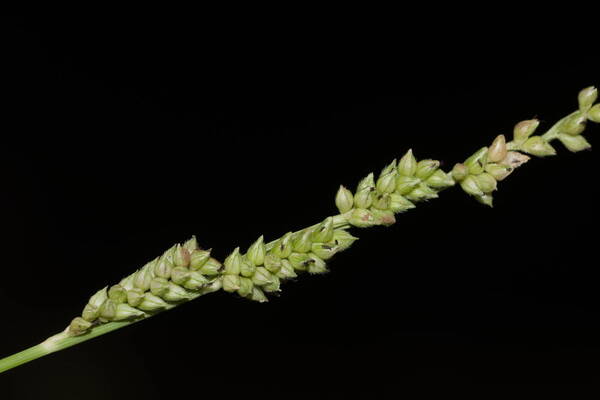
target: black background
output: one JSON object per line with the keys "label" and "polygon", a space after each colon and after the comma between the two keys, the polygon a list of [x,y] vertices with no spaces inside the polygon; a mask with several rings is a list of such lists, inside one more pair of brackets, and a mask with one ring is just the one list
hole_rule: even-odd
{"label": "black background", "polygon": [[[176,242],[194,235],[221,260],[236,246],[246,247],[262,233],[268,241],[336,213],[333,199],[339,184],[353,187],[362,176],[380,169],[411,146],[418,158],[442,159],[446,170],[501,133],[509,134],[517,121],[538,116],[542,130],[576,108],[576,93],[585,86],[600,85],[600,61],[562,46],[556,55],[525,48],[514,53],[499,43],[489,51],[438,35],[426,40],[417,32],[392,28],[366,36],[364,31],[333,30],[327,35],[316,34],[309,23],[288,34],[258,23],[177,15],[11,17],[3,20],[3,142],[1,147],[2,253],[0,355],[10,355],[63,329],[96,290],[123,277]],[[487,209],[456,189],[399,217],[395,226],[354,232],[361,238],[352,249],[335,257],[330,274],[285,284],[282,295],[260,305],[222,293],[210,295],[149,320],[1,374],[2,399],[76,399],[175,398],[213,393],[225,398],[254,395],[329,397],[333,394],[366,393],[400,397],[411,388],[530,386],[585,385],[597,389],[600,351],[596,253],[597,154],[591,151],[571,154],[559,145],[559,157],[532,161],[500,184],[493,209]],[[586,136],[596,145],[600,126],[591,125]]]}

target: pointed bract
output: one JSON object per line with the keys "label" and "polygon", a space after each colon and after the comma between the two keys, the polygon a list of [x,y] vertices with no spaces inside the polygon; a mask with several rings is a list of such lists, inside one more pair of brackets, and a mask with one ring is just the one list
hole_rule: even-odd
{"label": "pointed bract", "polygon": [[269,272],[273,273],[277,273],[281,267],[281,259],[278,257],[272,254],[268,254],[265,258],[264,262],[264,266]]}
{"label": "pointed bract", "polygon": [[413,154],[412,149],[409,149],[405,154],[399,161],[397,169],[399,174],[403,176],[412,176],[415,174],[417,167],[417,161]]}
{"label": "pointed bract", "polygon": [[280,290],[280,284],[281,284],[280,280],[275,273],[270,276],[271,282],[261,286],[261,288],[264,292],[269,293],[279,292]]}
{"label": "pointed bract", "polygon": [[295,253],[295,252],[290,255],[288,259],[290,263],[295,270],[304,271],[307,269],[307,264],[309,260],[309,258],[308,253]]}
{"label": "pointed bract", "polygon": [[173,264],[174,260],[174,254],[177,247],[177,243],[176,245],[174,245],[166,251],[165,251],[161,257],[161,258],[165,258],[170,264]]}
{"label": "pointed bract", "polygon": [[487,155],[488,147],[482,147],[465,161],[464,164],[468,169],[470,174],[475,175],[482,173],[487,160]]}
{"label": "pointed bract", "polygon": [[105,320],[110,321],[114,319],[116,314],[116,304],[110,299],[106,299],[100,307],[99,310],[99,316],[100,318]]}
{"label": "pointed bract", "polygon": [[293,239],[292,232],[287,232],[282,238],[278,239],[274,245],[271,249],[270,252],[277,256],[281,258],[287,258],[291,254],[293,250],[292,239]]}
{"label": "pointed bract", "polygon": [[168,257],[164,256],[160,258],[154,269],[154,272],[155,276],[166,279],[170,279],[171,271],[174,266],[172,262]]}
{"label": "pointed bract", "polygon": [[139,305],[142,301],[144,297],[144,293],[141,289],[137,288],[133,288],[133,289],[127,291],[127,302],[130,306],[134,307],[138,307]]}
{"label": "pointed bract", "polygon": [[233,251],[224,261],[224,273],[231,275],[239,275],[241,270],[241,260],[242,262],[241,256],[239,252],[239,247],[236,247]]}
{"label": "pointed bract", "polygon": [[354,202],[353,196],[352,192],[343,186],[340,186],[336,195],[335,202],[337,208],[338,208],[339,212],[343,214],[343,213],[347,212],[352,209]]}
{"label": "pointed bract", "polygon": [[181,285],[185,288],[189,290],[198,290],[203,288],[207,286],[210,282],[204,275],[197,271],[193,271],[189,273],[189,278]]}
{"label": "pointed bract", "polygon": [[333,236],[333,217],[329,217],[326,219],[315,228],[311,236],[312,242],[321,242],[319,243],[327,242],[331,240]]}
{"label": "pointed bract", "polygon": [[168,301],[177,302],[190,299],[191,295],[182,287],[172,282],[168,282],[168,291],[164,294],[163,298]]}
{"label": "pointed bract", "polygon": [[497,181],[501,181],[507,177],[514,170],[512,167],[505,165],[494,163],[490,163],[485,166],[485,171],[494,177]]}
{"label": "pointed bract", "polygon": [[242,261],[240,267],[240,275],[244,277],[250,277],[254,275],[256,268],[256,266],[252,263],[245,259],[242,259]]}
{"label": "pointed bract", "polygon": [[587,115],[581,112],[577,112],[564,120],[560,127],[560,132],[575,136],[581,134],[585,130],[587,121]]}
{"label": "pointed bract", "polygon": [[215,278],[214,280],[206,285],[200,290],[200,294],[202,295],[215,292],[221,289],[222,287],[222,280],[218,278]]}
{"label": "pointed bract", "polygon": [[403,196],[395,193],[390,194],[391,200],[389,210],[395,213],[403,212],[416,207],[414,204]]}
{"label": "pointed bract", "polygon": [[189,274],[190,272],[187,268],[183,267],[175,267],[171,272],[171,280],[175,283],[179,285],[181,285],[186,282],[189,278]]}
{"label": "pointed bract", "polygon": [[169,282],[167,279],[159,277],[155,277],[151,282],[150,286],[150,290],[152,294],[159,297],[164,298],[164,295],[168,292],[169,288]]}
{"label": "pointed bract", "polygon": [[374,195],[374,191],[372,187],[367,187],[358,191],[355,195],[354,200],[354,204],[355,208],[369,208],[372,204]]}
{"label": "pointed bract", "polygon": [[256,271],[252,278],[252,282],[256,285],[260,286],[265,285],[272,282],[273,280],[272,276],[273,276],[266,268],[262,267],[257,267]]}
{"label": "pointed bract", "polygon": [[388,192],[383,194],[377,194],[374,199],[372,207],[376,209],[383,210],[389,210],[391,203],[391,196]]}
{"label": "pointed bract", "polygon": [[476,199],[481,203],[490,207],[493,207],[493,198],[491,194],[485,194],[481,196],[475,196]]}
{"label": "pointed bract", "polygon": [[114,321],[118,321],[127,320],[138,318],[146,314],[142,311],[132,307],[127,304],[123,303],[117,305],[116,310]]}
{"label": "pointed bract", "polygon": [[454,185],[455,183],[451,176],[440,169],[438,169],[427,179],[425,183],[430,187],[440,189],[446,188]]}
{"label": "pointed bract", "polygon": [[405,195],[409,193],[421,183],[420,179],[410,176],[399,176],[396,181],[396,188],[395,193],[402,195]]}
{"label": "pointed bract", "polygon": [[514,139],[518,144],[524,141],[533,134],[539,125],[539,120],[535,119],[530,120],[525,120],[520,122],[516,124],[513,130],[513,135]]}
{"label": "pointed bract", "polygon": [[376,190],[380,193],[391,193],[395,190],[396,184],[397,171],[395,169],[381,176],[377,179]]}
{"label": "pointed bract", "polygon": [[590,86],[580,91],[578,95],[578,100],[580,111],[585,112],[589,110],[594,103],[598,97],[598,91],[594,86]]}
{"label": "pointed bract", "polygon": [[224,291],[229,292],[233,292],[237,291],[240,287],[241,282],[240,278],[242,278],[238,275],[234,275],[228,274],[223,276],[222,281],[222,286]]}
{"label": "pointed bract", "polygon": [[332,245],[325,243],[313,243],[311,250],[311,252],[315,254],[322,259],[325,260],[329,259],[339,250],[339,246]]}
{"label": "pointed bract", "polygon": [[555,155],[556,151],[554,149],[549,143],[540,136],[533,136],[528,139],[522,144],[521,149],[525,152],[537,156],[542,157]]}
{"label": "pointed bract", "polygon": [[591,148],[591,144],[581,135],[573,136],[566,134],[558,134],[558,138],[561,142],[569,151],[573,152],[577,152],[589,149]]}
{"label": "pointed bract", "polygon": [[69,326],[68,329],[69,334],[75,336],[80,335],[86,332],[90,329],[92,325],[91,322],[87,321],[81,317],[77,317],[72,320],[72,321]]}
{"label": "pointed bract", "polygon": [[245,297],[251,295],[254,287],[254,285],[251,279],[245,277],[241,277],[240,280],[240,286],[237,292],[240,296]]}
{"label": "pointed bract", "polygon": [[100,308],[100,307],[108,297],[108,293],[107,291],[108,287],[104,287],[93,295],[89,300],[88,303],[98,309]]}
{"label": "pointed bract", "polygon": [[263,291],[259,288],[255,286],[253,289],[251,296],[251,300],[256,301],[260,303],[267,302],[268,300]]}
{"label": "pointed bract", "polygon": [[304,253],[309,251],[311,247],[312,243],[311,238],[313,230],[308,228],[302,231],[298,232],[293,240],[293,248],[294,252]]}
{"label": "pointed bract", "polygon": [[357,186],[356,192],[358,192],[363,189],[368,188],[375,188],[374,178],[374,174],[373,173],[369,173],[366,177],[361,180]]}
{"label": "pointed bract", "polygon": [[281,267],[279,271],[275,274],[281,279],[289,279],[297,277],[297,275],[294,270],[294,269],[289,260],[285,259],[284,259],[282,260],[281,261]]}
{"label": "pointed bract", "polygon": [[425,180],[431,176],[440,166],[440,162],[436,160],[426,159],[417,162],[417,168],[415,174],[416,177],[422,180]]}
{"label": "pointed bract", "polygon": [[264,264],[264,259],[266,254],[266,250],[264,242],[264,237],[261,235],[249,248],[246,254],[247,260],[251,263],[256,266]]}
{"label": "pointed bract", "polygon": [[210,257],[206,262],[198,271],[204,275],[211,276],[219,274],[220,271],[222,267],[222,265],[219,261],[214,258]]}
{"label": "pointed bract", "polygon": [[339,248],[339,251],[343,251],[349,248],[358,238],[352,235],[344,229],[334,229],[333,241],[335,245]]}
{"label": "pointed bract", "polygon": [[190,257],[190,252],[184,247],[178,244],[174,252],[173,259],[173,265],[176,267],[188,267],[190,263],[191,255]]}
{"label": "pointed bract", "polygon": [[484,194],[482,190],[480,189],[474,176],[470,175],[460,182],[461,187],[464,191],[470,195],[475,196],[483,196]]}
{"label": "pointed bract", "polygon": [[487,194],[492,192],[497,189],[497,182],[493,176],[488,173],[484,172],[474,177],[480,190]]}
{"label": "pointed bract", "polygon": [[452,176],[453,177],[455,181],[459,182],[466,178],[469,174],[469,170],[467,166],[461,163],[456,163],[458,164],[455,164],[451,172]]}
{"label": "pointed bract", "polygon": [[205,250],[196,249],[191,252],[190,259],[190,266],[189,266],[191,270],[198,270],[204,266],[206,262],[210,259],[211,249]]}
{"label": "pointed bract", "polygon": [[92,322],[96,320],[99,316],[99,312],[98,308],[88,303],[84,308],[83,312],[82,313],[82,318],[87,321]]}
{"label": "pointed bract", "polygon": [[135,273],[129,275],[128,276],[120,281],[119,284],[120,285],[126,290],[130,290],[134,287],[134,283]]}
{"label": "pointed bract", "polygon": [[498,135],[490,146],[488,150],[488,159],[487,157],[488,162],[496,163],[502,160],[506,157],[507,151],[506,141],[504,135]]}
{"label": "pointed bract", "polygon": [[307,265],[308,271],[311,274],[322,274],[328,272],[328,270],[325,261],[324,261],[316,255],[310,252],[309,257],[309,261]]}
{"label": "pointed bract", "polygon": [[126,302],[127,298],[126,290],[121,286],[119,285],[113,285],[108,291],[108,297],[117,304],[120,304]]}
{"label": "pointed bract", "polygon": [[530,157],[524,154],[514,151],[509,151],[505,159],[501,161],[500,165],[505,165],[514,169],[529,161]]}
{"label": "pointed bract", "polygon": [[376,221],[377,225],[389,226],[395,223],[396,221],[395,217],[393,212],[388,210],[382,210],[374,209],[372,210],[371,210]]}
{"label": "pointed bract", "polygon": [[432,189],[424,183],[421,183],[414,189],[409,193],[404,196],[408,199],[413,202],[418,202],[437,198],[439,196],[436,191]]}
{"label": "pointed bract", "polygon": [[587,116],[589,120],[596,123],[600,123],[600,104],[596,104],[588,111]]}
{"label": "pointed bract", "polygon": [[369,210],[361,208],[355,208],[352,213],[349,219],[350,224],[356,227],[362,228],[371,227],[377,225],[377,222],[374,217],[372,212]]}
{"label": "pointed bract", "polygon": [[385,167],[384,168],[381,172],[380,175],[381,176],[385,175],[393,171],[395,173],[397,173],[397,162],[395,158],[392,162]]}
{"label": "pointed bract", "polygon": [[191,236],[193,237],[191,238],[184,243],[183,247],[191,254],[194,250],[198,250],[199,248],[197,241],[195,236]]}
{"label": "pointed bract", "polygon": [[150,311],[148,312],[156,311],[164,309],[167,305],[167,303],[159,297],[156,296],[150,293],[145,293],[143,298],[141,302],[137,308],[138,308],[144,311]]}

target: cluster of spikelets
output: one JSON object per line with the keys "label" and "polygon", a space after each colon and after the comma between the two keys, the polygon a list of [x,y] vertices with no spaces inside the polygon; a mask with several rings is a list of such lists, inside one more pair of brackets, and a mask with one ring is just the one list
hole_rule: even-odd
{"label": "cluster of spikelets", "polygon": [[250,246],[244,255],[237,248],[221,263],[211,256],[211,251],[200,249],[195,238],[174,246],[114,286],[103,288],[90,298],[81,315],[73,320],[68,329],[70,335],[79,335],[86,332],[96,324],[142,318],[172,307],[180,303],[220,289],[259,302],[267,301],[266,294],[279,292],[282,281],[296,277],[298,272],[317,274],[327,272],[326,262],[335,254],[350,247],[356,239],[346,229],[350,226],[362,228],[395,223],[395,214],[414,208],[417,202],[437,198],[440,191],[458,183],[464,191],[486,205],[492,206],[492,194],[497,188],[497,182],[504,179],[530,158],[527,154],[542,157],[557,154],[550,142],[557,139],[570,151],[577,152],[591,147],[582,134],[588,121],[600,123],[600,104],[593,105],[598,96],[596,88],[590,87],[578,93],[579,109],[561,120],[543,135],[534,135],[540,121],[534,119],[520,122],[513,128],[513,141],[507,142],[504,135],[497,136],[490,146],[483,147],[462,163],[457,163],[449,173],[441,170],[439,161],[429,159],[417,160],[410,149],[398,162],[394,161],[383,169],[375,181],[373,172],[361,180],[354,193],[342,186],[338,190],[335,201],[340,214],[297,232],[289,232],[274,242],[265,243],[262,236]]}
{"label": "cluster of spikelets", "polygon": [[484,204],[491,206],[493,201],[492,192],[497,190],[497,182],[504,180],[517,167],[530,160],[526,154],[542,157],[556,155],[556,151],[550,142],[557,138],[570,152],[578,152],[592,147],[582,135],[588,121],[600,123],[600,104],[593,105],[598,97],[597,88],[589,87],[580,92],[578,97],[579,109],[562,119],[543,135],[534,135],[540,122],[536,119],[522,121],[516,124],[513,130],[513,138],[512,142],[507,142],[504,135],[497,136],[490,146],[481,148],[464,162],[456,164],[452,170],[452,176],[455,181],[459,182],[463,190]]}
{"label": "cluster of spikelets", "polygon": [[256,301],[263,302],[267,300],[265,293],[272,293],[279,292],[281,281],[287,279],[295,278],[300,271],[305,271],[311,274],[321,274],[327,272],[326,261],[338,252],[346,250],[356,239],[344,229],[335,227],[333,218],[329,217],[319,224],[294,233],[289,232],[273,243],[265,244],[262,236],[250,246],[245,254],[241,254],[238,247],[225,259],[222,281],[223,290],[230,292],[235,292],[242,296]]}
{"label": "cluster of spikelets", "polygon": [[[499,135],[493,142],[490,147],[483,147],[462,163],[456,164],[452,170],[452,176],[461,186],[464,191],[473,196],[481,203],[491,206],[493,201],[492,192],[497,190],[497,182],[503,180],[515,170],[516,168],[529,160],[528,156],[516,151],[508,151],[508,147],[504,135]],[[523,121],[515,126],[515,136],[519,134],[524,135],[528,135],[534,130],[538,123],[535,119],[528,121]]]}
{"label": "cluster of spikelets", "polygon": [[373,172],[360,181],[354,194],[349,190],[341,186],[336,195],[336,204],[341,214],[347,214],[349,223],[356,227],[368,227],[376,225],[390,225],[396,222],[394,214],[414,208],[416,202],[437,198],[439,191],[455,184],[452,177],[440,169],[440,161],[425,159],[418,162],[410,149],[398,162],[394,161],[384,168],[375,182]]}
{"label": "cluster of spikelets", "polygon": [[322,223],[295,233],[288,233],[272,244],[265,244],[262,236],[242,255],[237,247],[222,263],[210,256],[211,251],[200,249],[195,238],[172,247],[161,256],[150,262],[112,287],[105,287],[92,296],[84,308],[81,316],[74,319],[68,329],[71,334],[78,335],[86,332],[95,325],[113,321],[134,320],[151,315],[202,295],[222,289],[259,302],[267,301],[266,293],[278,293],[282,280],[295,278],[297,270],[314,274],[328,272],[325,261],[338,252],[349,248],[356,239],[344,229],[335,227],[331,216]]}
{"label": "cluster of spikelets", "polygon": [[222,264],[210,255],[210,250],[203,250],[199,248],[195,237],[184,243],[173,246],[161,256],[148,263],[134,273],[123,279],[120,283],[109,288],[105,287],[92,296],[84,308],[81,316],[74,319],[70,324],[69,331],[74,334],[80,334],[86,331],[95,324],[141,318],[151,313],[161,311],[171,306],[220,289],[221,283],[219,276]]}

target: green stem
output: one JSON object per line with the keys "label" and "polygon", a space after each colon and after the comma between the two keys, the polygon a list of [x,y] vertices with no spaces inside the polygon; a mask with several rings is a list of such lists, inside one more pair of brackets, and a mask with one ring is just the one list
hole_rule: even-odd
{"label": "green stem", "polygon": [[[13,355],[0,359],[0,373],[1,373],[36,359],[52,353],[78,344],[113,331],[146,319],[165,311],[173,308],[181,303],[169,303],[165,308],[159,311],[145,314],[145,316],[134,320],[118,321],[100,324],[95,326],[87,332],[81,335],[75,336],[67,334],[67,330],[50,337],[43,342]],[[188,301],[193,300],[201,296],[216,291],[211,284],[210,286],[192,295]]]}
{"label": "green stem", "polygon": [[84,342],[93,338],[132,324],[140,320],[128,321],[112,322],[96,326],[96,327],[85,334],[78,336],[67,335],[66,330],[49,338],[43,342],[20,352],[7,357],[0,360],[0,373],[52,353],[72,346]]}

